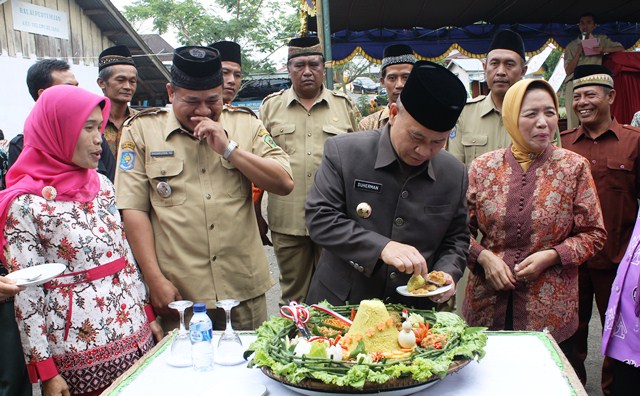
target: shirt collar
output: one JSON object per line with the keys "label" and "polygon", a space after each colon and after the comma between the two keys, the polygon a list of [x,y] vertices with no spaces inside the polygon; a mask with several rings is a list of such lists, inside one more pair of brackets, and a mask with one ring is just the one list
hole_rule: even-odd
{"label": "shirt collar", "polygon": [[[607,130],[602,134],[595,139],[595,140],[599,139],[603,136],[612,133],[618,141],[620,137],[617,131],[619,129],[619,125],[615,118],[613,118]],[[577,128],[577,132],[571,144],[575,144],[582,139],[592,139],[588,135],[584,127],[581,125]]]}
{"label": "shirt collar", "polygon": [[[286,103],[289,107],[295,100],[301,104],[303,104],[299,97],[296,93],[293,87],[285,91],[286,99]],[[329,94],[330,94],[328,90],[324,88],[324,84],[321,87],[321,92],[319,96],[314,103],[312,107],[319,103],[324,102],[329,103]]]}
{"label": "shirt collar", "polygon": [[178,120],[175,115],[174,111],[171,109],[169,112],[167,123],[165,125],[165,130],[163,131],[165,142],[173,132],[181,132],[186,135],[193,139],[196,139],[192,132],[190,132],[183,128]]}
{"label": "shirt collar", "polygon": [[493,101],[491,93],[489,91],[489,93],[482,101],[480,105],[481,107],[481,117],[483,117],[491,113],[492,112],[494,112],[499,115],[501,114],[500,112],[495,105],[494,101]]}
{"label": "shirt collar", "polygon": [[[390,138],[390,129],[391,125],[389,123],[382,129],[378,144],[378,151],[374,168],[376,169],[380,169],[391,166],[395,163],[398,168],[401,168],[402,164],[393,147]],[[412,174],[412,176],[424,173],[430,178],[435,181],[436,180],[434,171],[430,160],[417,167],[417,171]]]}
{"label": "shirt collar", "polygon": [[[126,114],[125,120],[127,119],[133,114],[137,113],[138,112],[134,110],[127,106],[125,114]],[[110,118],[109,118],[106,125],[108,127],[113,127],[114,129],[118,129],[115,125],[111,120]]]}

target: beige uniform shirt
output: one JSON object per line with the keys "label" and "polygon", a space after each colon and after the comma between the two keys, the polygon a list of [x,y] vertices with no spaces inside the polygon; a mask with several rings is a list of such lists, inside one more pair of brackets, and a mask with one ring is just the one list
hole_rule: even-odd
{"label": "beige uniform shirt", "polygon": [[[118,129],[114,123],[109,120],[105,128],[104,133],[104,137],[108,144],[110,149],[113,154],[114,158],[118,158],[117,154],[121,136],[122,128]],[[138,113],[139,111],[129,107],[127,109],[127,117],[130,117]]]}
{"label": "beige uniform shirt", "polygon": [[[242,301],[262,295],[273,285],[258,230],[251,194],[251,182],[229,162],[216,153],[203,141],[199,141],[182,129],[171,109],[144,112],[126,123],[122,134],[116,179],[116,202],[119,209],[133,209],[149,212],[155,239],[155,248],[161,272],[177,287],[184,299],[205,302],[210,307],[216,300],[233,298]],[[224,110],[220,120],[230,137],[238,143],[238,148],[277,162],[291,175],[287,154],[275,144],[258,119],[247,112]],[[171,187],[171,193],[162,195],[162,181]]]}
{"label": "beige uniform shirt", "polygon": [[376,112],[365,117],[359,122],[358,126],[358,130],[363,131],[376,129],[384,127],[388,123],[389,119],[389,107],[385,106],[383,109]]}
{"label": "beige uniform shirt", "polygon": [[450,133],[447,150],[468,167],[475,158],[487,152],[506,147],[511,143],[511,139],[503,125],[501,114],[496,108],[490,94],[486,96],[479,96],[467,102],[457,122],[456,126]]}
{"label": "beige uniform shirt", "polygon": [[269,95],[264,100],[260,109],[260,116],[265,126],[279,146],[283,148],[290,158],[295,186],[293,192],[286,196],[269,195],[268,214],[269,225],[272,230],[284,234],[303,236],[308,235],[304,215],[304,204],[308,193],[313,183],[315,173],[322,159],[324,143],[330,137],[338,134],[355,131],[357,127],[356,122],[355,108],[349,97],[342,93],[330,91],[323,87],[321,94],[309,111],[303,106],[292,88]]}
{"label": "beige uniform shirt", "polygon": [[[578,48],[581,44],[581,39],[577,38],[569,43],[565,49],[564,58],[564,66],[566,67],[574,58]],[[577,65],[593,64],[602,65],[603,54],[587,56],[582,53],[578,61]],[[605,35],[597,34],[592,35],[599,40],[600,45],[605,48],[609,48],[617,46],[621,46],[621,44],[610,39]],[[573,72],[565,77],[565,82],[571,81],[573,77]]]}

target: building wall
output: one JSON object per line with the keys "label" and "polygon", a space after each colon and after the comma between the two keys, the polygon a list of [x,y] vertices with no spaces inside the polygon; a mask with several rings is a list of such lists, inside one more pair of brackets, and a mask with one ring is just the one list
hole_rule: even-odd
{"label": "building wall", "polygon": [[39,58],[52,57],[67,59],[71,63],[97,66],[97,58],[102,49],[113,45],[92,21],[84,14],[82,10],[74,0],[23,0],[24,3],[30,3],[62,12],[67,13],[69,24],[69,39],[62,39],[15,30],[12,12],[12,3],[16,0],[9,0],[0,6],[0,34],[0,47],[2,54],[11,57]]}
{"label": "building wall", "polygon": [[8,0],[0,5],[0,78],[3,93],[0,97],[0,128],[9,139],[22,131],[25,120],[34,103],[28,92],[26,84],[26,74],[29,67],[39,59],[48,58],[60,58],[68,61],[81,87],[98,94],[102,94],[96,82],[98,73],[97,58],[102,49],[114,45],[85,14],[74,0],[25,0],[21,2],[33,4],[67,13],[69,25],[69,39],[62,39],[15,30],[12,12],[12,0]]}

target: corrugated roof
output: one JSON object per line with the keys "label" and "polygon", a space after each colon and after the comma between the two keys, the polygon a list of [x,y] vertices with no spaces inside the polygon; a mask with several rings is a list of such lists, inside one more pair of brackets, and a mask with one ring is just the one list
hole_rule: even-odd
{"label": "corrugated roof", "polygon": [[150,106],[166,104],[168,100],[166,89],[166,84],[170,79],[169,72],[159,59],[125,18],[109,0],[75,0],[82,9],[83,13],[95,23],[104,35],[117,45],[124,45],[128,47],[134,57],[138,73],[138,87],[132,102],[136,103],[147,101]]}

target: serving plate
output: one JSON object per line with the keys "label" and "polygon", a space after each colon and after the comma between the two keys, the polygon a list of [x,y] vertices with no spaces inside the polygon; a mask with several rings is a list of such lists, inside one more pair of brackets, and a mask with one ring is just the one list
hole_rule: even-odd
{"label": "serving plate", "polygon": [[[268,367],[263,366],[260,368],[264,374],[291,390],[304,395],[313,396],[325,396],[333,394],[341,394],[365,396],[385,395],[386,396],[402,396],[416,393],[436,384],[441,378],[437,376],[433,376],[423,381],[417,381],[409,377],[405,377],[392,379],[382,384],[369,382],[366,382],[362,389],[358,389],[348,386],[339,386],[332,384],[327,384],[319,380],[309,379],[303,380],[296,384],[289,382],[285,377],[277,375]],[[451,363],[447,375],[454,373],[466,366],[472,360],[458,360]]]}
{"label": "serving plate", "polygon": [[437,288],[436,289],[426,293],[422,293],[418,294],[409,292],[406,285],[397,287],[396,290],[401,295],[409,297],[429,297],[441,294],[447,292],[453,287],[453,283]]}

